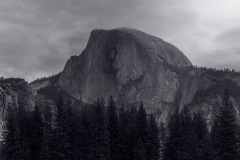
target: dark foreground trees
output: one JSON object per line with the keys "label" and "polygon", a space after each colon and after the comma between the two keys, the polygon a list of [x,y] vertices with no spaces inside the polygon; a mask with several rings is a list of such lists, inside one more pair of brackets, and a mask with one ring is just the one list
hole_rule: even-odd
{"label": "dark foreground trees", "polygon": [[2,149],[3,155],[0,159],[7,160],[88,160],[125,160],[130,159],[157,160],[159,156],[159,132],[157,123],[153,115],[148,117],[142,103],[138,110],[136,106],[117,108],[114,100],[111,96],[107,105],[105,105],[103,100],[99,100],[90,105],[80,106],[74,109],[70,100],[59,98],[56,104],[56,108],[46,107],[41,111],[37,105],[32,111],[27,111],[24,106],[13,107],[9,105],[7,117],[6,115],[4,138]]}
{"label": "dark foreground trees", "polygon": [[[24,106],[20,105],[18,107],[10,105],[6,116],[2,147],[2,155],[1,159],[6,160],[109,160],[200,160],[235,160],[239,159],[239,128],[237,123],[236,114],[227,92],[224,92],[223,101],[210,132],[206,122],[201,113],[190,113],[186,105],[180,113],[177,106],[175,112],[170,118],[166,126],[162,125],[160,131],[154,114],[148,115],[142,102],[139,107],[133,106],[125,107],[123,106],[119,107],[111,96],[106,106],[103,100],[99,100],[91,104],[74,108],[70,100],[60,97],[56,104],[56,108],[46,107],[42,110],[36,106],[33,111],[27,111]],[[161,139],[161,149],[160,146],[160,137]]]}

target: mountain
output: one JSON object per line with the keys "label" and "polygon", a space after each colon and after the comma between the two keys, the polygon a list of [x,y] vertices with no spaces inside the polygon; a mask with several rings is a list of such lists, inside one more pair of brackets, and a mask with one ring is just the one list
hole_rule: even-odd
{"label": "mountain", "polygon": [[239,97],[240,91],[240,73],[233,71],[202,68],[194,67],[187,57],[177,48],[161,39],[138,30],[129,28],[116,28],[118,29],[108,30],[97,29],[92,31],[87,45],[84,51],[78,56],[72,56],[67,62],[62,72],[55,78],[54,82],[47,78],[41,81],[30,83],[35,92],[43,95],[47,98],[55,99],[51,96],[58,91],[61,90],[75,98],[87,103],[91,103],[92,101],[102,97],[108,99],[111,94],[119,104],[134,104],[143,101],[148,112],[160,114],[159,121],[166,121],[168,117],[178,107],[182,108],[186,104],[192,112],[201,111],[210,124],[214,114],[221,102],[221,95],[226,87],[229,90],[237,111],[240,101]]}

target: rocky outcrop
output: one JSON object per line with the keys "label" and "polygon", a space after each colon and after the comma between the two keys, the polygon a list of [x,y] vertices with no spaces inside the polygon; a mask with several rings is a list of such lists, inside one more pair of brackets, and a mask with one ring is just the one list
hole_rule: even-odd
{"label": "rocky outcrop", "polygon": [[8,79],[0,80],[0,135],[1,137],[2,129],[3,124],[4,126],[4,121],[3,121],[8,109],[8,106],[11,105],[16,105],[17,108],[19,103],[25,106],[27,110],[32,110],[32,109],[34,106],[35,105],[33,97],[32,90],[28,83],[22,79],[18,79],[10,78]]}

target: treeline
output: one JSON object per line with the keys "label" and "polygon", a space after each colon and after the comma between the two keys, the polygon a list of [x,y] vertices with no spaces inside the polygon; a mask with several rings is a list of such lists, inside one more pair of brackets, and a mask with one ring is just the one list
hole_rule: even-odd
{"label": "treeline", "polygon": [[41,83],[42,81],[49,80],[51,84],[53,84],[57,83],[57,82],[59,79],[62,73],[63,72],[60,72],[58,73],[48,77],[37,78],[37,79],[31,82],[32,83]]}
{"label": "treeline", "polygon": [[200,67],[192,65],[193,66],[191,66],[188,68],[198,69],[205,72],[206,73],[216,76],[223,75],[227,75],[225,74],[229,75],[238,76],[240,75],[240,72],[233,69],[230,69],[226,68],[222,69],[207,67],[202,67],[202,66]]}
{"label": "treeline", "polygon": [[160,156],[159,130],[154,116],[146,113],[142,102],[140,106],[122,107],[117,107],[111,96],[107,104],[102,100],[98,100],[90,105],[73,108],[70,100],[64,100],[60,97],[57,102],[56,107],[53,111],[48,106],[42,113],[37,105],[33,111],[27,111],[24,106],[20,105],[18,107],[14,106],[9,106],[5,121],[5,125],[4,130],[2,146],[2,155],[1,159],[6,160],[129,160],[158,160]]}
{"label": "treeline", "polygon": [[177,108],[176,111],[170,118],[167,126],[162,125],[158,126],[154,115],[147,115],[142,102],[138,107],[134,106],[126,107],[116,105],[111,96],[107,104],[102,100],[98,100],[90,105],[73,108],[70,100],[64,100],[60,97],[57,102],[56,107],[52,112],[49,106],[42,113],[37,106],[31,111],[26,111],[24,106],[9,106],[7,116],[6,116],[2,147],[2,159],[5,160],[101,160],[199,160],[240,160],[240,138],[238,122],[236,116],[236,112],[229,98],[229,94],[225,91],[222,98],[222,103],[217,114],[215,115],[214,122],[210,129],[205,120],[200,113],[191,114],[186,106],[180,113]]}

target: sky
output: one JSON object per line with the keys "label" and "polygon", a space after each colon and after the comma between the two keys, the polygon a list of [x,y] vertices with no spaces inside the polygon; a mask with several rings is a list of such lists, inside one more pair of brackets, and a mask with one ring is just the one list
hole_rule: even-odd
{"label": "sky", "polygon": [[111,29],[119,27],[129,27],[141,30],[161,38],[179,48],[190,60],[194,65],[212,67],[234,69],[240,71],[240,0],[138,0],[1,0],[0,9],[0,76],[7,77],[20,77],[25,79],[29,82],[37,78],[50,75],[55,74],[63,70],[66,62],[72,55],[79,55],[86,46],[91,30],[98,28],[105,29]]}

